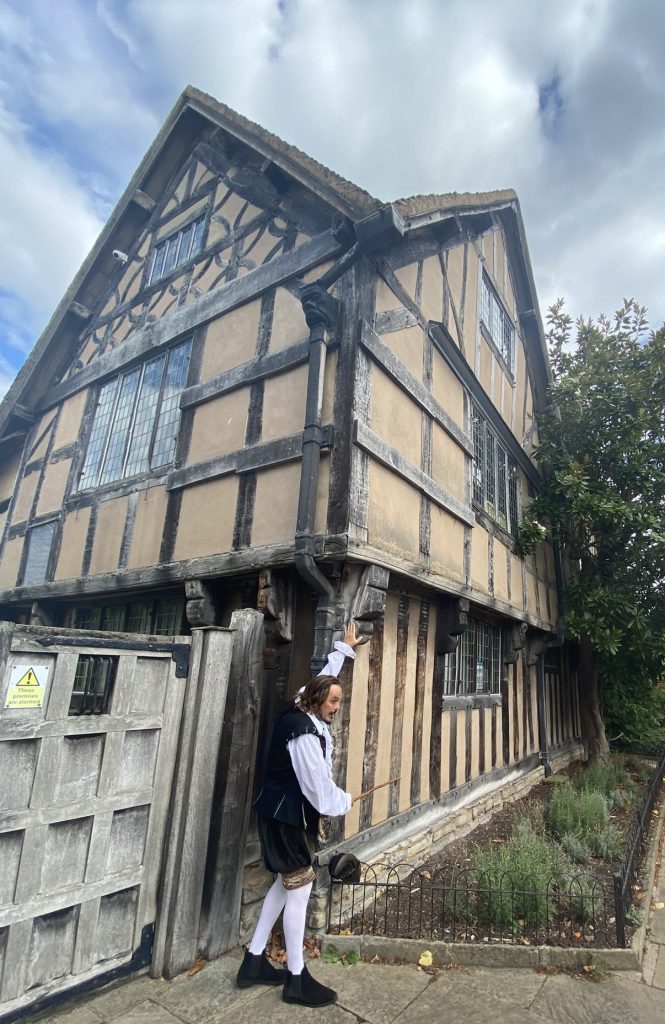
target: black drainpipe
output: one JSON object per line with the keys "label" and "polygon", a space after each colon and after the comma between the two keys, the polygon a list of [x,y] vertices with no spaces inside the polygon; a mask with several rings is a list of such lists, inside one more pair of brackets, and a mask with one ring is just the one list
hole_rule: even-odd
{"label": "black drainpipe", "polygon": [[337,324],[339,304],[326,290],[363,255],[382,248],[404,236],[405,222],[390,204],[353,225],[344,218],[337,219],[333,226],[334,235],[347,249],[331,268],[317,281],[303,286],[300,297],[309,330],[309,358],[305,420],[303,435],[301,472],[294,553],[296,570],[318,596],[315,618],[315,632],[311,668],[314,673],[322,668],[332,644],[335,612],[335,590],[315,561],[315,546],[313,533],[322,436],[321,424],[326,350],[329,338]]}

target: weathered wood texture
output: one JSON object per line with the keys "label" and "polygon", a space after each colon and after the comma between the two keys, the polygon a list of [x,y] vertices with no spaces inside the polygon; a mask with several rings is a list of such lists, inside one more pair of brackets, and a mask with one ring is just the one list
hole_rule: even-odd
{"label": "weathered wood texture", "polygon": [[[0,1005],[0,1015],[39,1006],[42,1000],[105,977],[110,969],[138,966],[137,952],[144,965],[150,957],[149,935],[155,923],[165,827],[170,799],[190,638],[149,637],[2,624],[0,631],[0,775],[15,781],[0,796],[0,930],[6,929]],[[107,713],[77,715],[70,713],[80,657],[101,659],[96,664],[116,664]],[[17,710],[5,707],[13,666],[31,667],[46,676],[42,706]]]}

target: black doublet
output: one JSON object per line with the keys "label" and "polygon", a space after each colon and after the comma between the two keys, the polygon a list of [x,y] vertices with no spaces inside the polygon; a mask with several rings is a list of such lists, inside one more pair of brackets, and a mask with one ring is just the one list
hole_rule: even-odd
{"label": "black doublet", "polygon": [[315,735],[319,740],[325,757],[325,738],[317,730],[308,715],[292,701],[285,708],[274,728],[262,787],[253,806],[258,816],[262,818],[305,829],[312,836],[317,836],[320,815],[303,793],[298,782],[288,749],[289,741],[302,735]]}

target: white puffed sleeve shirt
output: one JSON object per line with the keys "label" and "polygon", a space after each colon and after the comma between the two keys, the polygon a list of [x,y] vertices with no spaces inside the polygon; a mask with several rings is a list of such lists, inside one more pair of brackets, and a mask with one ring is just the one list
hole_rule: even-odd
{"label": "white puffed sleeve shirt", "polygon": [[[332,740],[328,725],[309,711],[308,716],[313,723],[319,735],[324,737],[326,752],[324,756],[319,739],[311,734],[302,735],[290,740],[287,746],[299,785],[304,795],[319,813],[328,816],[339,816],[347,813],[352,805],[351,795],[342,790],[334,783],[332,775]],[[321,674],[337,677],[347,656],[355,660],[355,652],[350,646],[341,641],[337,641]]]}

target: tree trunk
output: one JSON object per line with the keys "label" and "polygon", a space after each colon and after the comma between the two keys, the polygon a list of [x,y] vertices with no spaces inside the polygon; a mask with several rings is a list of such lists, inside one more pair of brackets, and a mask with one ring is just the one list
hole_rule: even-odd
{"label": "tree trunk", "polygon": [[607,764],[610,752],[601,711],[599,675],[595,653],[588,637],[583,637],[580,641],[580,658],[578,672],[578,678],[582,732],[582,737],[587,749],[589,762],[601,761]]}

